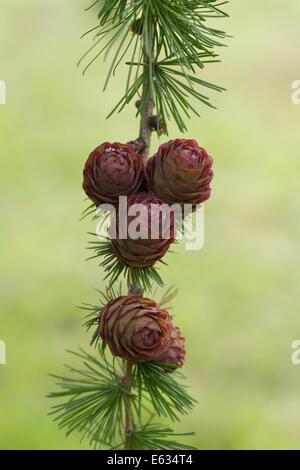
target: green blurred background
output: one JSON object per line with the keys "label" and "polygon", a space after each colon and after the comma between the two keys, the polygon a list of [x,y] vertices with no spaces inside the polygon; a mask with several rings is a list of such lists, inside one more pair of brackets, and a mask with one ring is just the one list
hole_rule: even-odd
{"label": "green blurred background", "polygon": [[[203,76],[227,88],[228,93],[210,95],[219,110],[201,109],[202,119],[191,119],[186,137],[195,138],[214,158],[215,176],[212,195],[205,210],[206,236],[204,250],[168,255],[169,269],[164,268],[162,273],[167,285],[175,283],[181,288],[172,310],[187,339],[187,363],[183,370],[198,402],[195,411],[174,428],[179,431],[197,431],[188,442],[201,449],[287,449],[300,447],[300,367],[291,363],[291,341],[300,338],[299,309],[299,256],[300,214],[299,177],[300,168],[299,147],[300,106],[291,104],[291,83],[300,77],[299,1],[231,0],[228,8],[231,18],[218,24],[234,37],[221,52],[223,63],[210,66]],[[0,77],[7,84],[7,105],[0,105],[1,173],[1,306],[0,339],[7,343],[7,365],[0,365],[0,449],[83,449],[76,434],[66,439],[48,416],[49,400],[44,397],[54,386],[48,372],[63,373],[63,364],[69,360],[65,350],[87,345],[88,339],[82,327],[82,312],[75,307],[83,301],[98,302],[92,287],[103,287],[102,273],[93,262],[85,263],[87,231],[93,229],[93,223],[77,221],[84,206],[81,185],[83,164],[89,152],[103,140],[125,141],[136,137],[138,125],[133,105],[109,120],[104,118],[121,93],[124,76],[122,67],[105,94],[101,93],[107,66],[100,60],[84,78],[75,66],[76,61],[89,45],[89,39],[80,41],[79,36],[95,23],[96,11],[84,12],[89,3],[84,0],[3,0],[0,21],[1,48]],[[170,126],[170,138],[178,137],[177,128]],[[159,141],[153,138],[153,152]]]}

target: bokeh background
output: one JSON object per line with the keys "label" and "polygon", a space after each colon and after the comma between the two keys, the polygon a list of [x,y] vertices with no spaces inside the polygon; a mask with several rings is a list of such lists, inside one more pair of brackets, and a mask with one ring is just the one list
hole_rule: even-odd
{"label": "bokeh background", "polygon": [[[300,208],[299,185],[300,160],[299,149],[300,108],[291,101],[291,83],[300,77],[299,0],[231,1],[228,8],[231,18],[218,25],[234,36],[221,51],[223,63],[210,66],[202,75],[227,88],[227,93],[210,95],[219,110],[201,109],[202,119],[191,119],[186,137],[197,139],[215,159],[215,176],[212,196],[205,208],[205,247],[199,252],[185,252],[181,246],[177,255],[168,256],[169,268],[162,271],[167,286],[176,283],[181,290],[173,305],[173,312],[187,339],[187,361],[184,371],[198,404],[194,412],[174,428],[178,431],[195,431],[197,435],[188,442],[201,449],[300,449],[300,367],[291,363],[291,342],[300,338],[299,307],[299,265]],[[83,164],[89,152],[103,140],[126,141],[136,136],[138,126],[133,105],[109,120],[104,118],[122,92],[125,69],[121,69],[105,94],[101,92],[107,67],[100,59],[84,78],[74,64],[89,45],[89,39],[81,41],[79,36],[96,23],[95,11],[83,12],[90,3],[84,0],[3,0],[0,21],[1,48],[0,77],[7,84],[7,105],[0,105],[1,207],[1,294],[0,339],[7,343],[7,366],[0,365],[0,449],[87,449],[87,443],[80,444],[76,433],[66,440],[47,414],[51,403],[44,397],[55,386],[48,372],[63,373],[63,363],[70,362],[65,350],[87,347],[88,339],[82,327],[82,312],[75,307],[83,301],[98,302],[94,287],[103,287],[103,274],[94,262],[85,262],[87,231],[94,227],[88,222],[77,222],[84,206],[81,185]],[[170,138],[179,137],[176,128],[170,125]],[[152,143],[154,152],[158,144],[156,136]]]}

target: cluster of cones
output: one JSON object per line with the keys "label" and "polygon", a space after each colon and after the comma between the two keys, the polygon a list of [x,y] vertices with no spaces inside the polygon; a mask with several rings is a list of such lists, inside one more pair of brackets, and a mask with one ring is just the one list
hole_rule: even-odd
{"label": "cluster of cones", "polygon": [[118,260],[125,266],[136,268],[144,268],[151,267],[164,256],[170,246],[174,241],[174,214],[168,218],[168,237],[164,236],[164,208],[176,205],[183,208],[187,204],[192,210],[196,210],[197,206],[209,198],[211,190],[210,183],[213,177],[212,165],[213,161],[206,151],[193,140],[176,139],[160,145],[157,153],[144,165],[142,158],[130,144],[112,143],[105,142],[94,150],[90,155],[85,165],[83,187],[87,195],[96,206],[109,204],[117,208],[119,204],[120,196],[126,196],[128,200],[127,211],[128,225],[131,221],[130,207],[136,204],[141,204],[148,210],[143,211],[141,233],[146,226],[146,232],[151,233],[151,224],[154,206],[158,208],[156,212],[160,228],[158,236],[145,238],[119,237],[119,217],[116,221],[116,237],[111,242],[111,247]]}
{"label": "cluster of cones", "polygon": [[[128,197],[126,217],[130,223],[130,207],[134,204],[142,204],[146,209],[141,224],[150,228],[153,206],[160,208],[178,203],[182,208],[185,204],[190,204],[192,212],[197,209],[197,205],[208,199],[211,191],[210,184],[213,177],[212,166],[213,160],[195,140],[176,139],[161,145],[155,155],[144,164],[142,156],[137,153],[133,145],[127,144],[105,142],[91,153],[85,165],[83,187],[87,195],[95,205],[109,204],[118,209],[120,195]],[[152,300],[138,295],[129,295],[110,300],[104,308],[99,321],[99,334],[108,345],[113,355],[129,360],[134,363],[146,361],[155,361],[162,363],[166,372],[170,372],[183,365],[185,357],[185,340],[169,313]],[[169,237],[164,237],[161,229],[155,238],[120,238],[118,228],[119,218],[117,214],[115,222],[117,229],[115,238],[111,239],[111,248],[119,262],[125,266],[138,269],[151,267],[164,256],[174,239],[174,217],[169,217]],[[165,219],[163,210],[157,212],[161,225]]]}

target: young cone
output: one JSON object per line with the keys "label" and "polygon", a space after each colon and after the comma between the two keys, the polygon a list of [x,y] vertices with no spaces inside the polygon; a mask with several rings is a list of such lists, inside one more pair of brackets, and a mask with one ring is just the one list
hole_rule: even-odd
{"label": "young cone", "polygon": [[172,323],[170,315],[166,310],[161,308],[153,301],[147,298],[136,296],[121,296],[108,302],[103,311],[100,318],[100,328],[99,332],[100,336],[108,345],[113,355],[126,359],[134,363],[152,360],[158,355],[164,353],[168,346],[172,330]]}
{"label": "young cone", "polygon": [[185,359],[186,350],[185,347],[185,338],[181,334],[180,328],[172,324],[172,329],[170,341],[167,348],[165,352],[156,358],[155,357],[155,362],[163,363],[165,372],[172,372],[178,368],[183,366]]}
{"label": "young cone", "polygon": [[87,195],[96,205],[108,203],[116,206],[119,202],[119,196],[129,196],[137,192],[140,188],[144,179],[144,170],[142,157],[136,153],[133,147],[129,144],[113,143],[105,142],[94,150],[90,155],[84,167],[83,176],[84,174],[83,188]]}
{"label": "young cone", "polygon": [[146,171],[146,178],[149,189],[164,201],[171,205],[175,203],[186,204],[192,204],[195,211],[196,205],[208,199],[211,191],[210,184],[213,177],[213,172],[211,168],[213,163],[212,159],[203,148],[199,147],[198,143],[194,140],[175,139],[168,142],[160,146],[157,153],[147,162]]}
{"label": "young cone", "polygon": [[[170,211],[164,202],[154,195],[144,193],[140,193],[130,197],[128,201],[128,212],[120,215],[118,210],[113,218],[109,232],[111,240],[111,248],[120,262],[128,267],[141,268],[151,267],[164,256],[168,249],[175,239],[175,220],[174,213]],[[138,233],[134,231],[131,223],[135,223],[136,216],[139,218]],[[140,216],[134,215],[129,215],[134,206],[140,212]],[[127,233],[123,237],[121,224],[125,222],[126,228],[128,227]]]}

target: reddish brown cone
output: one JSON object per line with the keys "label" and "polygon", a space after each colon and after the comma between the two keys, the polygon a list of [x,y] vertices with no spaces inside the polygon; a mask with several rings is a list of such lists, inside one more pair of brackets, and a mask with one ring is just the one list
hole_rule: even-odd
{"label": "reddish brown cone", "polygon": [[[159,362],[164,364],[164,368],[166,372],[172,372],[177,368],[183,366],[185,359],[186,350],[185,349],[185,338],[181,336],[181,332],[178,326],[172,325],[172,331],[170,341],[168,346],[165,352],[156,358],[155,357],[155,362]],[[171,367],[166,366],[169,364]]]}
{"label": "reddish brown cone", "polygon": [[176,139],[161,145],[157,153],[147,162],[146,171],[146,178],[149,189],[164,201],[171,205],[175,203],[184,204],[192,204],[195,211],[195,205],[205,201],[209,198],[211,190],[210,183],[213,177],[212,165],[213,161],[204,149],[199,146],[195,140]]}
{"label": "reddish brown cone", "polygon": [[144,170],[142,157],[136,153],[133,147],[129,144],[113,143],[105,142],[94,150],[90,155],[85,165],[83,173],[84,177],[83,184],[83,188],[87,195],[96,205],[108,203],[116,206],[119,202],[119,196],[129,196],[137,192],[143,183],[144,177]]}
{"label": "reddish brown cone", "polygon": [[135,363],[140,362],[153,360],[157,355],[164,353],[169,343],[172,327],[171,317],[167,311],[161,308],[153,301],[147,298],[136,296],[121,296],[110,301],[104,308],[100,318],[100,336],[108,345],[112,354]]}
{"label": "reddish brown cone", "polygon": [[[137,215],[119,214],[118,210],[115,217],[113,217],[111,226],[109,230],[109,234],[111,238],[111,248],[120,262],[128,267],[141,268],[151,267],[164,256],[169,247],[174,241],[175,227],[174,229],[175,219],[174,214],[162,200],[151,194],[139,193],[128,198],[128,212],[134,207],[141,207],[141,211]],[[131,227],[138,216],[139,222],[137,230],[140,234],[139,238],[133,237]],[[127,220],[126,224],[128,228],[124,239],[121,230],[122,219]],[[155,226],[157,229],[156,233],[153,231]],[[117,229],[114,234],[113,226]]]}

